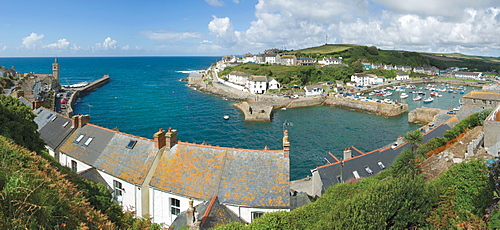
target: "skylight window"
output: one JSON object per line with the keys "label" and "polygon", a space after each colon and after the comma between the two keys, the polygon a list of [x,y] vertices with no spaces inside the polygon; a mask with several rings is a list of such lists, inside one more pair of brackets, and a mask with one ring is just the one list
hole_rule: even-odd
{"label": "skylight window", "polygon": [[377,163],[381,170],[385,169],[385,165],[380,161],[377,162],[379,163]]}
{"label": "skylight window", "polygon": [[49,114],[46,118],[47,119],[51,118],[53,114]]}
{"label": "skylight window", "polygon": [[94,138],[95,137],[89,137],[85,142],[83,145],[83,147],[85,147],[89,146],[89,145],[92,141]]}
{"label": "skylight window", "polygon": [[59,117],[57,115],[55,116],[51,119],[52,123],[55,119],[56,120],[57,117]]}
{"label": "skylight window", "polygon": [[356,179],[360,179],[359,173],[356,171],[354,171],[352,172],[355,178]]}
{"label": "skylight window", "polygon": [[137,140],[130,140],[127,146],[126,147],[126,148],[133,149],[137,142]]}
{"label": "skylight window", "polygon": [[74,143],[78,143],[84,138],[85,134],[81,134],[75,139]]}
{"label": "skylight window", "polygon": [[42,111],[42,109],[39,109],[37,112],[37,114],[40,114]]}
{"label": "skylight window", "polygon": [[369,166],[366,166],[364,167],[366,172],[370,175],[373,174],[373,170],[370,169]]}
{"label": "skylight window", "polygon": [[63,128],[67,126],[67,125],[71,122],[67,121],[62,125]]}

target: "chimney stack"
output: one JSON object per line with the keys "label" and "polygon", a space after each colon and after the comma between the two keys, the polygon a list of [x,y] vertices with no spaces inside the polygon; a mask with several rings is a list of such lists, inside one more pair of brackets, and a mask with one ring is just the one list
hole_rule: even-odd
{"label": "chimney stack", "polygon": [[90,116],[88,115],[83,115],[79,114],[72,117],[72,123],[73,127],[77,128],[82,127],[87,124],[90,123]]}
{"label": "chimney stack", "polygon": [[193,227],[193,225],[196,221],[195,216],[195,209],[193,205],[193,201],[191,198],[189,201],[189,206],[187,210],[186,211],[186,225],[190,227]]}
{"label": "chimney stack", "polygon": [[352,149],[351,151],[350,147],[346,148],[345,147],[343,154],[343,160],[346,160],[352,157]]}
{"label": "chimney stack", "polygon": [[287,158],[289,157],[290,147],[289,137],[288,134],[288,130],[285,130],[284,132],[283,143],[284,157]]}
{"label": "chimney stack", "polygon": [[155,148],[159,149],[163,148],[166,144],[165,133],[166,135],[166,133],[161,127],[158,132],[156,132],[153,136],[154,138]]}
{"label": "chimney stack", "polygon": [[166,145],[168,148],[172,148],[176,143],[177,145],[177,130],[173,130],[172,128],[169,128],[168,131],[165,136],[166,136]]}

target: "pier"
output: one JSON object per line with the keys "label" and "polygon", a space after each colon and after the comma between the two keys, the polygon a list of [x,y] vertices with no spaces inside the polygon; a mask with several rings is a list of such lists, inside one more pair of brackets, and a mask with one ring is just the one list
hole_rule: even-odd
{"label": "pier", "polygon": [[73,88],[74,92],[71,94],[69,99],[67,103],[67,107],[64,113],[65,116],[72,117],[74,114],[73,107],[76,103],[78,99],[79,98],[85,95],[106,84],[110,81],[110,79],[109,75],[104,75],[103,77],[83,87],[79,88]]}

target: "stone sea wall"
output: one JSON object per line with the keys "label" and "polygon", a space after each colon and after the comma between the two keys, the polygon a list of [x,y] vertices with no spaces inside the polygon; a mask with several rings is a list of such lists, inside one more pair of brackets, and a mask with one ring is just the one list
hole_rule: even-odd
{"label": "stone sea wall", "polygon": [[373,102],[343,98],[335,97],[328,97],[323,104],[327,105],[347,109],[351,109],[355,110],[368,112],[389,117],[392,116],[396,116],[406,112],[408,112],[408,105],[403,103],[391,104],[387,104],[383,103]]}
{"label": "stone sea wall", "polygon": [[412,123],[418,121],[426,123],[432,122],[434,121],[434,117],[440,113],[444,113],[447,111],[435,108],[422,107],[413,110],[409,112],[408,117],[408,122]]}

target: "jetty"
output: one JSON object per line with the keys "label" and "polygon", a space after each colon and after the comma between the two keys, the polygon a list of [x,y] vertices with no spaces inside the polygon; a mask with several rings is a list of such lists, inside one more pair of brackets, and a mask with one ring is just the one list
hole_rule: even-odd
{"label": "jetty", "polygon": [[73,108],[79,98],[83,96],[88,94],[98,88],[106,84],[110,81],[110,79],[109,75],[104,75],[103,77],[99,79],[94,81],[89,84],[79,88],[72,88],[73,92],[70,96],[68,100],[66,109],[64,113],[65,116],[72,117],[74,114]]}

